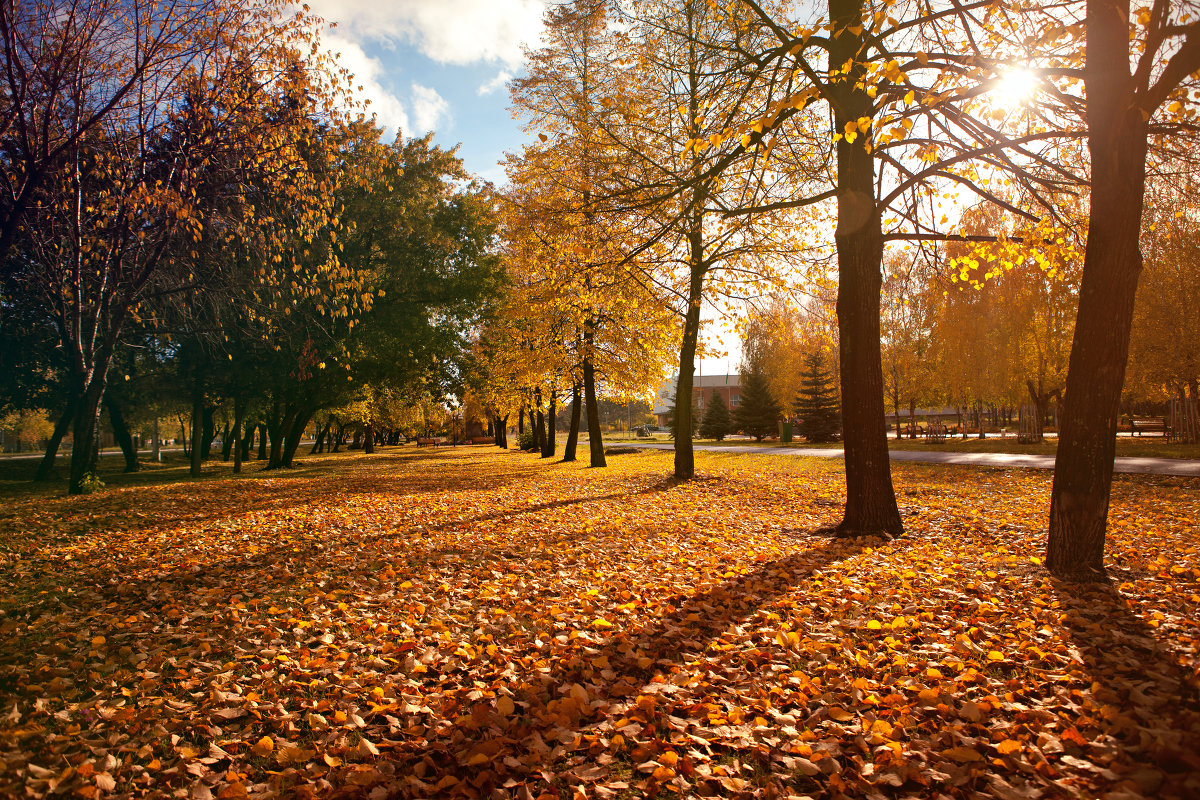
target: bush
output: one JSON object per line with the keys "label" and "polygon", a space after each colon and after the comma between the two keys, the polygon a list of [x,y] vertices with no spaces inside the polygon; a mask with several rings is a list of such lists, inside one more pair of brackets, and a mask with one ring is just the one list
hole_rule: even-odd
{"label": "bush", "polygon": [[536,447],[536,436],[534,432],[530,431],[527,431],[518,435],[517,440],[518,448],[521,450],[534,450]]}

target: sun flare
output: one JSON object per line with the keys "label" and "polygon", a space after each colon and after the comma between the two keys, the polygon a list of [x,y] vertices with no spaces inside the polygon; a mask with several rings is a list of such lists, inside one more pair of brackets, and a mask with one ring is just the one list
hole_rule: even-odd
{"label": "sun flare", "polygon": [[1025,103],[1036,93],[1038,86],[1038,77],[1032,72],[1025,69],[1013,69],[1005,72],[1000,76],[996,90],[996,99],[1000,104],[1013,106]]}

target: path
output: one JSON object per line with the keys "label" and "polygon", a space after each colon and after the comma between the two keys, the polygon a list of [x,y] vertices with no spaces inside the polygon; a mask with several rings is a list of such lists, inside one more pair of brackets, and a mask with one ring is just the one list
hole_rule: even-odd
{"label": "path", "polygon": [[[1054,469],[1055,457],[1051,455],[996,453],[928,452],[908,450],[894,450],[889,452],[891,460],[959,465],[1016,468]],[[1200,460],[1193,460],[1149,457],[1116,457],[1114,469],[1118,473],[1167,475],[1191,477],[1200,477]],[[744,445],[713,445],[693,444],[697,451],[748,453],[770,455],[793,455],[828,458],[843,458],[843,449],[830,449],[795,447],[780,447]],[[649,449],[674,450],[674,443],[629,442],[619,445]]]}

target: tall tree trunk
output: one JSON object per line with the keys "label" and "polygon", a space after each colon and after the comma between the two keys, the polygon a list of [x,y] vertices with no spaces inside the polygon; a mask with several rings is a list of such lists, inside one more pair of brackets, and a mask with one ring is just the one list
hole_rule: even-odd
{"label": "tall tree trunk", "polygon": [[[840,372],[843,395],[843,423],[847,495],[844,518],[837,528],[840,535],[880,534],[900,535],[902,526],[891,478],[885,414],[880,339],[880,312],[883,242],[880,214],[875,202],[873,157],[858,139],[852,143],[843,138],[837,142],[837,196],[838,218],[835,235],[839,277],[837,310],[840,339]],[[848,124],[873,115],[873,101],[862,87],[864,72],[860,55],[864,45],[862,22],[863,0],[829,0],[829,10],[835,33],[830,44],[830,63],[838,65],[853,61],[852,74],[832,85],[835,131],[843,132]]]}
{"label": "tall tree trunk", "polygon": [[571,420],[567,438],[564,449],[563,462],[575,462],[578,440],[582,409],[581,387],[579,380],[573,380],[572,387]]}
{"label": "tall tree trunk", "polygon": [[307,426],[315,411],[297,410],[285,437],[283,450],[281,458],[281,467],[292,468],[296,451],[300,444]]}
{"label": "tall tree trunk", "polygon": [[106,398],[104,403],[109,413],[110,425],[113,431],[115,439],[121,449],[125,462],[124,472],[129,473],[135,472],[139,469],[137,453],[131,434],[120,410],[119,403],[111,398]]}
{"label": "tall tree trunk", "polygon": [[41,482],[51,480],[54,474],[54,468],[56,457],[62,441],[74,418],[74,411],[78,400],[72,393],[67,400],[67,404],[61,416],[57,422],[50,438],[47,443],[46,449],[35,474],[34,481]]}
{"label": "tall tree trunk", "polygon": [[363,433],[363,452],[366,454],[374,454],[374,431],[372,423],[368,423]]}
{"label": "tall tree trunk", "polygon": [[270,470],[276,469],[282,466],[282,455],[284,435],[290,424],[294,415],[294,410],[290,407],[281,410],[278,402],[275,402],[267,419],[267,429],[270,439],[270,447],[268,463],[265,469]]}
{"label": "tall tree trunk", "polygon": [[1059,422],[1059,437],[1051,496],[1046,566],[1059,575],[1102,576],[1106,528],[1114,463],[1117,417],[1127,362],[1135,296],[1143,261],[1139,245],[1144,192],[1147,125],[1129,71],[1129,5],[1113,0],[1087,0],[1087,52],[1084,73],[1087,90],[1087,117],[1092,168],[1089,227],[1075,328]]}
{"label": "tall tree trunk", "polygon": [[532,415],[531,420],[534,426],[535,436],[533,451],[541,454],[544,450],[547,437],[546,431],[545,416],[542,407],[542,393],[539,386],[534,393],[536,413]]}
{"label": "tall tree trunk", "polygon": [[266,460],[268,457],[268,426],[265,420],[258,424],[258,437],[257,460]]}
{"label": "tall tree trunk", "polygon": [[582,362],[582,370],[584,389],[584,398],[589,437],[590,467],[607,467],[604,449],[604,445],[600,425],[595,382],[595,371],[593,362],[594,322],[590,319],[585,323],[584,338],[584,350]]}
{"label": "tall tree trunk", "polygon": [[68,492],[72,494],[82,494],[85,490],[84,484],[89,474],[94,475],[98,467],[99,449],[98,439],[101,403],[106,385],[107,364],[102,373],[97,366],[89,382],[87,382],[76,406],[72,429],[72,437],[73,441]]}
{"label": "tall tree trunk", "polygon": [[525,410],[525,406],[523,404],[519,410],[518,419],[518,437],[522,436],[524,433]]}
{"label": "tall tree trunk", "polygon": [[198,381],[193,387],[191,427],[190,475],[198,477],[201,473],[201,468],[204,455],[204,413],[203,390]]}
{"label": "tall tree trunk", "polygon": [[[695,358],[699,335],[703,286],[705,270],[701,261],[693,261],[689,282],[688,308],[685,314],[674,405],[674,477],[681,480],[692,479],[695,474],[695,463],[693,441],[695,426],[692,417],[692,397],[694,384]],[[702,233],[693,229],[688,236],[693,259],[703,255]]]}
{"label": "tall tree trunk", "polygon": [[322,426],[319,425],[314,444],[310,451],[310,455],[314,455],[323,452],[326,438],[332,425],[332,420],[330,419]]}
{"label": "tall tree trunk", "polygon": [[556,447],[556,428],[555,423],[557,394],[557,390],[551,390],[548,403],[548,411],[546,415],[546,420],[543,447],[541,453],[541,458],[551,458],[555,455]]}
{"label": "tall tree trunk", "polygon": [[215,418],[216,406],[204,406],[201,417],[203,422],[202,437],[202,460],[208,460],[211,456],[211,446],[216,437]]}
{"label": "tall tree trunk", "polygon": [[336,434],[333,440],[333,446],[331,452],[335,453],[339,452],[340,447],[344,439],[346,424],[341,422],[338,427]]}
{"label": "tall tree trunk", "polygon": [[239,393],[234,395],[234,420],[232,429],[230,433],[230,439],[234,442],[233,455],[234,462],[233,472],[238,475],[242,470],[242,465],[248,445],[241,433],[244,424],[245,408],[245,401]]}

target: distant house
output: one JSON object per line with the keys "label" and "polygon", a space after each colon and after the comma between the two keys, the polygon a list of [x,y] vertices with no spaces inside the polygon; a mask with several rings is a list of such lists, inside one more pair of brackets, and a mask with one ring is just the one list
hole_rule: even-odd
{"label": "distant house", "polygon": [[[693,394],[698,408],[702,411],[715,394],[720,394],[728,408],[733,409],[740,403],[740,374],[699,375],[694,377]],[[667,428],[669,413],[675,397],[677,378],[663,382],[656,393],[653,413],[656,417],[658,426]]]}

